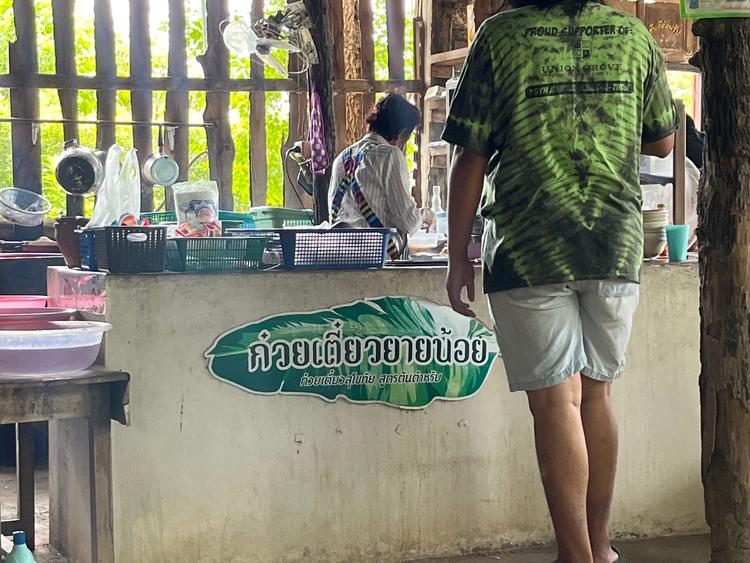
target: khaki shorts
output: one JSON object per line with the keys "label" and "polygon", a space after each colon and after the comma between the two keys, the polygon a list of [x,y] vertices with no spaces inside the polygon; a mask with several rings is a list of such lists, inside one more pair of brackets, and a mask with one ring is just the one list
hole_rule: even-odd
{"label": "khaki shorts", "polygon": [[603,280],[593,280],[515,289],[490,293],[488,296],[499,346],[505,365],[511,391],[527,391],[552,387],[579,372],[592,379],[609,382],[623,375],[626,353],[631,333],[633,317],[639,303],[639,285],[631,282]]}

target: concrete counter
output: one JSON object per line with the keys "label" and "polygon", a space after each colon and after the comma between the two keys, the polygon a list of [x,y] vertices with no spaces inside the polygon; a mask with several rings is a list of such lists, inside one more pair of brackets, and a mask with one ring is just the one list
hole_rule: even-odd
{"label": "concrete counter", "polygon": [[[219,334],[239,325],[276,313],[307,311],[382,295],[407,295],[445,303],[444,268],[399,268],[375,271],[245,274],[106,276],[107,319],[116,328],[106,339],[106,365],[131,372],[131,426],[112,428],[115,549],[118,563],[154,560],[179,563],[204,561],[271,562],[386,562],[548,540],[552,537],[533,450],[532,427],[523,394],[509,394],[500,358],[477,395],[463,401],[434,403],[422,411],[406,411],[387,406],[328,403],[313,397],[253,395],[209,376],[203,355]],[[700,465],[698,378],[699,368],[698,267],[645,266],[641,305],[635,324],[626,377],[615,385],[615,401],[621,427],[621,458],[613,525],[618,534],[658,535],[693,532],[704,528]],[[486,302],[481,297],[475,305],[482,321],[489,323]]]}

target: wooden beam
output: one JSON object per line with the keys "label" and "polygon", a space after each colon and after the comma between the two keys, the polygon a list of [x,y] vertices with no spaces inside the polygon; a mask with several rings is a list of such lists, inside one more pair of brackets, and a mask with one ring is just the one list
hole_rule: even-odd
{"label": "wooden beam", "polygon": [[[11,148],[14,186],[42,194],[41,140],[37,127],[29,123],[12,123],[11,128]],[[16,41],[9,44],[9,68],[11,74],[21,74],[27,72],[37,72],[37,45],[35,25],[35,12],[34,3],[23,0],[13,0],[13,7],[16,35]],[[39,116],[39,98],[37,89],[10,89],[10,109],[12,117],[34,118]],[[14,231],[16,238],[20,240],[33,240],[42,235],[42,227],[22,227],[16,225]]]}
{"label": "wooden beam", "polygon": [[[95,0],[94,7],[95,29],[95,40],[96,82],[87,87],[80,77],[57,77],[50,81],[52,85],[47,85],[41,77],[26,74],[25,79],[31,84],[39,84],[39,87],[60,88],[97,89],[97,119],[104,121],[114,121],[116,114],[116,92],[115,84],[116,80],[115,41],[114,30],[110,0]],[[97,147],[106,150],[116,141],[116,130],[113,124],[102,124],[97,127]],[[0,76],[0,84],[3,82]]]}
{"label": "wooden beam", "polygon": [[[6,74],[0,76],[0,88],[33,89],[39,88],[60,89],[96,90],[114,95],[116,91],[189,91],[242,92],[262,91],[269,92],[307,92],[306,82],[292,79],[266,79],[262,81],[253,78],[241,79],[161,77],[153,77],[147,80],[137,80],[132,77],[117,77],[107,78],[100,76],[67,76],[55,74],[43,74],[31,73],[20,75]],[[367,92],[383,92],[393,89],[416,93],[424,92],[425,88],[421,80],[367,80],[356,78],[335,81],[337,89],[348,93]],[[102,117],[103,120],[114,121],[114,112],[111,117]]]}
{"label": "wooden beam", "polygon": [[[186,30],[185,5],[185,0],[169,0],[169,39],[168,72],[169,76],[183,78],[187,77]],[[188,165],[190,159],[189,148],[189,127],[176,127],[173,131],[173,145],[170,145],[168,134],[165,139],[165,149],[178,163],[180,170],[178,181],[187,181]],[[189,92],[176,90],[167,92],[166,98],[165,121],[179,123],[187,123],[189,119]],[[167,188],[165,192],[166,210],[174,210],[174,202],[171,188]]]}
{"label": "wooden beam", "polygon": [[746,90],[750,80],[750,19],[697,20],[692,31],[701,39],[701,50],[695,59],[703,72],[706,147],[699,199],[699,225],[698,236],[701,288],[700,302],[701,324],[701,362],[700,387],[703,464],[702,474],[707,522],[711,530],[711,561],[715,563],[741,562],[748,558],[747,540],[750,529],[750,409],[750,322],[750,203],[750,130],[748,126],[750,103]]}
{"label": "wooden beam", "polygon": [[404,49],[405,43],[405,13],[403,0],[391,0],[386,3],[387,28],[388,44],[388,56],[389,78],[399,80],[403,80],[405,76]]}
{"label": "wooden beam", "polygon": [[[252,206],[265,206],[267,199],[268,179],[266,115],[266,103],[265,92],[252,92],[250,96],[250,145],[249,149],[250,169],[250,198]],[[251,14],[254,21],[263,17],[264,13],[264,0],[252,0],[252,9]],[[265,76],[263,64],[253,59],[251,66],[252,76],[262,80]]]}
{"label": "wooden beam", "polygon": [[[234,210],[233,189],[233,164],[235,153],[235,147],[231,132],[231,126],[229,122],[229,91],[206,91],[206,104],[203,116],[205,122],[214,126],[206,128],[210,172],[211,178],[218,183],[221,209]],[[229,55],[220,33],[220,23],[229,18],[227,0],[214,0],[207,3],[207,49],[204,55],[197,57],[206,77],[226,81],[229,77]]]}
{"label": "wooden beam", "polygon": [[441,52],[451,50],[452,40],[452,29],[454,6],[450,0],[431,0],[431,26],[427,28],[431,30],[431,52]]}
{"label": "wooden beam", "polygon": [[343,3],[340,1],[329,3],[329,21],[332,37],[337,37],[342,39],[334,42],[333,49],[333,67],[332,76],[336,82],[333,93],[336,153],[343,151],[347,145],[347,93],[338,87],[341,82],[346,79],[344,36],[345,31]]}
{"label": "wooden beam", "polygon": [[467,47],[444,52],[435,53],[430,56],[430,62],[432,65],[449,66],[459,66],[463,64],[469,52],[469,48]]}
{"label": "wooden beam", "polygon": [[[138,80],[145,80],[152,76],[151,54],[151,43],[149,27],[149,19],[150,7],[149,0],[141,0],[137,2],[130,2],[130,66],[131,76]],[[133,125],[133,143],[137,152],[141,173],[141,210],[145,212],[153,210],[153,184],[147,181],[142,172],[143,164],[153,151],[153,133],[151,125]],[[151,90],[138,90],[131,93],[131,111],[133,120],[147,122],[153,120],[153,99]]]}
{"label": "wooden beam", "polygon": [[[310,70],[310,77],[317,90],[321,100],[322,115],[325,128],[325,136],[326,148],[329,155],[333,155],[335,148],[335,131],[333,109],[333,100],[331,75],[333,70],[332,51],[333,41],[328,23],[328,0],[304,0],[313,24],[311,31],[320,59],[319,64],[312,66]],[[328,193],[331,171],[329,166],[324,175],[315,176],[314,185],[315,219],[319,223],[328,219]]]}
{"label": "wooden beam", "polygon": [[[359,0],[359,11],[361,31],[362,51],[362,72],[361,77],[366,80],[374,80],[375,70],[375,54],[374,50],[373,23],[372,7],[371,0]],[[363,101],[363,112],[362,119],[375,103],[375,94],[366,93],[362,95]]]}
{"label": "wooden beam", "polygon": [[[58,0],[52,3],[56,73],[71,76],[76,75],[75,50],[75,41],[74,0]],[[63,119],[71,120],[63,125],[63,135],[65,140],[79,139],[79,129],[76,121],[78,114],[78,93],[77,90],[57,90]],[[66,216],[79,216],[84,214],[84,197],[69,195],[66,198]]]}
{"label": "wooden beam", "polygon": [[[296,180],[299,168],[294,162],[284,161],[286,153],[296,142],[306,140],[306,134],[308,130],[307,95],[294,92],[288,93],[289,101],[288,134],[282,147],[282,156],[284,183],[283,204],[286,207],[304,209],[314,209],[313,199],[297,185]],[[301,81],[303,76],[298,72],[302,67],[299,57],[289,57],[289,73]],[[337,5],[340,9],[341,3],[335,2],[328,7],[332,10],[329,14],[332,28],[335,17],[332,13]],[[334,49],[334,68],[335,64],[336,49]],[[288,0],[289,4],[296,0]]]}

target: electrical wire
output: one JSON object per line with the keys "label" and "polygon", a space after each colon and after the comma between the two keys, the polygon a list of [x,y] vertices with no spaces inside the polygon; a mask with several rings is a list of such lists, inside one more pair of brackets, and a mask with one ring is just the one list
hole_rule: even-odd
{"label": "electrical wire", "polygon": [[310,220],[311,224],[315,224],[314,216],[306,209],[301,197],[299,193],[299,187],[289,172],[289,168],[288,166],[290,158],[290,155],[294,148],[290,148],[285,152],[284,163],[284,170],[285,174],[288,178],[291,185],[294,193],[300,205],[301,209],[304,209]]}

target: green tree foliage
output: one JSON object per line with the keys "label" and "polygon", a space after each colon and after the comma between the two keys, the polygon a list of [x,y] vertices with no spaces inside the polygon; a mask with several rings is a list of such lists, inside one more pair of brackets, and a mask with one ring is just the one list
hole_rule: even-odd
{"label": "green tree foliage", "polygon": [[[286,93],[266,93],[266,110],[268,178],[267,204],[283,205],[283,173],[281,148],[288,131],[289,101]],[[250,96],[246,93],[236,92],[231,95],[230,119],[236,148],[234,167],[234,202],[236,210],[247,210],[251,205],[249,144]],[[54,205],[53,216],[65,214],[65,195],[54,179],[54,167],[64,141],[62,124],[42,124],[41,131],[44,193]],[[75,8],[76,22],[75,38],[77,72],[82,75],[95,75],[95,61],[93,0],[76,0]],[[40,73],[55,73],[55,63],[52,0],[33,0],[35,4]],[[151,29],[153,76],[167,76],[169,26],[163,2],[152,1]],[[186,46],[190,76],[202,76],[202,70],[195,58],[205,50],[200,0],[186,0],[187,20]],[[388,66],[385,0],[372,0],[373,6],[376,52],[376,77],[387,78]],[[117,7],[114,2],[117,70],[119,75],[129,75],[128,22],[121,5]],[[15,39],[12,0],[0,0],[0,62],[0,73],[8,72],[7,43]],[[10,125],[4,122],[0,127],[0,186],[12,186],[11,140]],[[56,119],[62,118],[56,90],[42,89],[40,93],[41,118]],[[78,100],[79,120],[96,120],[96,95],[94,91],[80,91]],[[407,79],[413,76],[412,24],[413,4],[407,1],[406,44]],[[205,97],[202,92],[191,92],[190,97],[190,123],[201,123]],[[207,149],[204,129],[190,128],[190,154],[196,155]],[[250,61],[231,55],[231,72],[233,77],[246,78],[251,76]],[[117,120],[131,120],[129,92],[120,91],[117,97]],[[93,148],[96,141],[96,126],[81,124],[79,136],[82,144]],[[164,120],[165,92],[153,92],[154,121]],[[132,147],[132,131],[130,126],[117,126],[117,143],[124,147]],[[230,0],[230,9],[234,16],[249,18],[249,1]],[[205,158],[198,161],[191,170],[190,179],[208,178],[208,163]],[[0,88],[0,117],[10,117],[9,91]],[[282,8],[287,0],[266,0],[266,14]],[[164,196],[157,187],[155,194],[157,207]],[[273,79],[280,77],[271,69],[266,69],[266,76]],[[158,130],[154,127],[154,147]]]}

